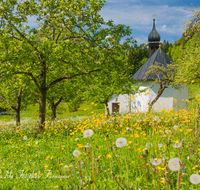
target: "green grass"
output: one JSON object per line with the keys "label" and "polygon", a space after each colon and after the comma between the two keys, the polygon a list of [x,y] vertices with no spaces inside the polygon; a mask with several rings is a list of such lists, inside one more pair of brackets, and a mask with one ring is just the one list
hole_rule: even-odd
{"label": "green grass", "polygon": [[[105,109],[103,105],[98,105],[89,103],[85,103],[81,104],[80,108],[78,108],[78,111],[70,112],[67,103],[62,103],[58,106],[57,111],[57,119],[64,119],[72,117],[83,116],[92,116],[94,111],[97,115],[98,114],[102,113],[103,115],[105,113]],[[39,112],[39,108],[38,104],[34,104],[36,105],[30,105],[24,110],[22,110],[21,115],[21,119],[23,123],[23,120],[28,121],[26,120],[34,121],[38,120]],[[5,122],[10,122],[10,121],[14,122],[15,120],[14,115],[10,115],[0,115],[0,121]],[[46,120],[51,120],[51,111],[49,107],[47,106]]]}
{"label": "green grass", "polygon": [[[97,190],[106,189],[115,190],[119,189],[164,190],[175,190],[180,185],[180,190],[196,189],[200,186],[190,183],[190,176],[195,173],[199,173],[200,168],[199,164],[200,144],[199,146],[200,130],[197,128],[199,115],[198,114],[197,105],[200,100],[195,99],[187,110],[171,111],[141,114],[115,115],[108,118],[102,114],[100,115],[93,113],[93,116],[72,118],[67,120],[57,120],[53,122],[50,121],[46,123],[45,132],[37,134],[37,122],[23,124],[19,127],[10,126],[6,124],[0,127],[1,136],[0,141],[0,189],[32,190],[39,189],[76,189]],[[169,168],[168,163],[172,158],[180,158],[181,162],[181,167],[178,171],[174,171]],[[117,138],[124,137],[127,141],[127,145],[121,148],[117,146]],[[94,133],[90,138],[84,138],[83,133],[88,129],[92,129]],[[157,166],[153,165],[150,160],[155,158],[162,159],[162,163]],[[183,143],[179,148],[175,148],[174,144],[178,141]],[[72,154],[74,150],[78,150],[81,154],[76,157]],[[79,111],[86,109],[88,105],[83,105]],[[92,146],[85,148],[88,142]],[[92,111],[88,109],[82,113],[85,113]],[[149,141],[152,146],[146,146]],[[163,144],[160,149],[157,144]],[[173,128],[177,125],[178,129]],[[26,135],[27,140],[23,139]]]}

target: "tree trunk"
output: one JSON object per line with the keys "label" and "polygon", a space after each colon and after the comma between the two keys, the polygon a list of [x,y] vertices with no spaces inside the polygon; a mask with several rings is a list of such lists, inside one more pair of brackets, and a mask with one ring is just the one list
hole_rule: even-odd
{"label": "tree trunk", "polygon": [[20,118],[21,104],[21,99],[22,91],[22,87],[20,87],[17,97],[16,112],[16,125],[20,125]]}
{"label": "tree trunk", "polygon": [[152,107],[162,94],[166,87],[167,88],[165,85],[162,89],[162,84],[160,84],[160,88],[158,90],[158,94],[157,95],[151,103],[149,103],[149,107],[148,111],[150,112],[152,108]]}
{"label": "tree trunk", "polygon": [[51,99],[51,112],[52,110],[51,118],[53,121],[56,117],[56,111],[57,107],[60,103],[62,100],[62,96],[56,104],[54,104],[54,98]]}
{"label": "tree trunk", "polygon": [[40,78],[40,91],[39,108],[39,127],[38,131],[40,134],[43,130],[44,131],[45,124],[46,108],[46,99],[47,95],[46,80],[46,63],[42,63],[42,68]]}

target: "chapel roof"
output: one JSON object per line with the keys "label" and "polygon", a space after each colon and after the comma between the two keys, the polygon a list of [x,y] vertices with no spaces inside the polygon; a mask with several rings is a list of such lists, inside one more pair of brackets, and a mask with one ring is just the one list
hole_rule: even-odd
{"label": "chapel roof", "polygon": [[155,24],[155,17],[153,20],[153,26],[152,30],[149,35],[148,38],[148,42],[159,42],[160,40],[160,36],[156,29]]}
{"label": "chapel roof", "polygon": [[[173,62],[169,56],[168,56],[161,48],[157,49],[155,53],[140,67],[140,69],[131,77],[136,80],[144,81],[145,73],[150,69],[148,68],[152,65],[155,65],[155,62],[159,62],[160,63],[166,67],[167,67],[167,65],[172,63]],[[147,79],[148,80],[154,80],[158,77],[154,76],[152,76]]]}

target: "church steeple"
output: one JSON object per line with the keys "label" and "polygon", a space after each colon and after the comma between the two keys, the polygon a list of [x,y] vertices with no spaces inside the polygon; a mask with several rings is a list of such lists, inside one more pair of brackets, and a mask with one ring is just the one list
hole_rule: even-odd
{"label": "church steeple", "polygon": [[153,18],[153,27],[151,32],[148,37],[149,49],[149,58],[152,56],[155,51],[159,48],[161,44],[160,40],[160,36],[156,29],[155,24],[155,16],[156,16],[154,13]]}

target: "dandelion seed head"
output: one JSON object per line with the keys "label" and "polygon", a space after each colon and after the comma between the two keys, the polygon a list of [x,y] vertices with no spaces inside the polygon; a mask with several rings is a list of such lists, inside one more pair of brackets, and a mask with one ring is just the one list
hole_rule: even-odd
{"label": "dandelion seed head", "polygon": [[127,144],[127,140],[125,138],[121,137],[120,139],[119,137],[116,141],[116,146],[119,147],[123,147]]}
{"label": "dandelion seed head", "polygon": [[190,177],[190,179],[191,183],[195,184],[199,184],[200,182],[200,175],[196,174],[192,174]]}
{"label": "dandelion seed head", "polygon": [[180,162],[179,158],[173,158],[169,160],[168,165],[170,170],[174,171],[178,171],[179,170],[181,166],[180,167]]}
{"label": "dandelion seed head", "polygon": [[91,129],[86,130],[83,134],[84,138],[88,138],[92,136],[93,134],[93,130]]}

